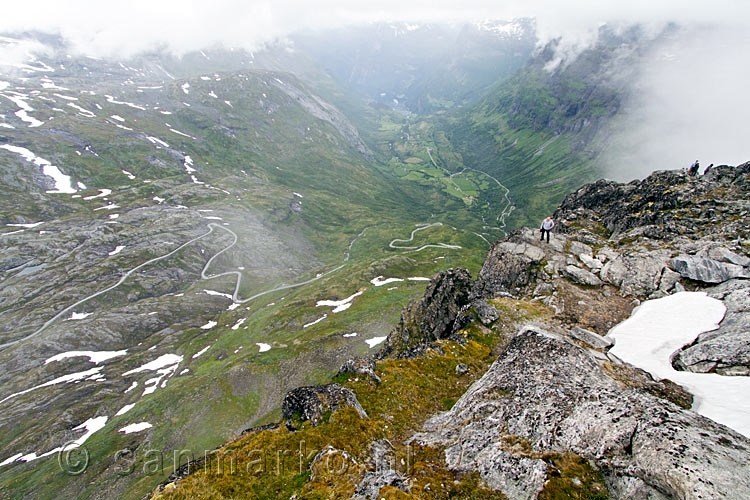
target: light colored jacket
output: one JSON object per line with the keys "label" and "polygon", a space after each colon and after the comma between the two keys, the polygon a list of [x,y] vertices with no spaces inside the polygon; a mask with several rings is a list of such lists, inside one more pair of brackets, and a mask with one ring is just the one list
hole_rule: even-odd
{"label": "light colored jacket", "polygon": [[551,230],[554,226],[554,221],[550,219],[550,220],[544,219],[541,225],[541,229],[547,230]]}

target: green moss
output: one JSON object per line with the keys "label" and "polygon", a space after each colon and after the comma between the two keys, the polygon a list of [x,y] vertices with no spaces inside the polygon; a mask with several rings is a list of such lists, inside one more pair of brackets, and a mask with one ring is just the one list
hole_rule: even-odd
{"label": "green moss", "polygon": [[600,471],[592,467],[586,459],[572,453],[548,455],[545,459],[548,466],[547,481],[542,492],[538,495],[538,500],[562,500],[566,499],[577,500],[607,500],[608,494],[603,477]]}

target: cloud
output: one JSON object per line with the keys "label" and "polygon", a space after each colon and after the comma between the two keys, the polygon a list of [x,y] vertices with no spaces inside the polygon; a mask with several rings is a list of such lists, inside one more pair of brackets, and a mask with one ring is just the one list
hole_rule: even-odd
{"label": "cloud", "polygon": [[117,3],[98,0],[80,0],[68,2],[57,0],[37,0],[32,7],[22,2],[12,2],[5,6],[0,17],[0,31],[13,32],[35,30],[60,34],[72,42],[78,51],[99,56],[126,56],[158,46],[166,48],[178,55],[216,44],[253,49],[264,43],[305,28],[324,28],[382,20],[398,20],[426,22],[475,20],[489,18],[537,17],[540,37],[546,40],[562,35],[571,46],[585,44],[601,22],[647,23],[659,25],[672,21],[683,24],[747,24],[750,17],[750,3],[742,0],[689,1],[617,0],[515,0],[499,2],[495,0],[411,0],[346,1],[336,0],[296,1],[188,0],[133,0]]}
{"label": "cloud", "polygon": [[697,157],[705,167],[710,163],[735,165],[750,160],[750,120],[746,119],[750,108],[750,94],[747,90],[747,83],[750,79],[750,66],[745,63],[750,52],[750,36],[748,32],[714,27],[684,29],[676,36],[653,47],[637,72],[638,77],[629,90],[630,97],[614,124],[613,142],[601,157],[602,165],[610,176],[618,180],[629,180],[647,175],[654,170],[688,167]]}
{"label": "cloud", "polygon": [[[746,33],[750,33],[750,2],[743,0],[546,0],[382,0],[361,2],[356,0],[212,0],[131,0],[127,2],[38,0],[31,5],[23,2],[10,2],[1,9],[0,32],[15,33],[31,30],[59,34],[70,43],[72,51],[94,56],[126,57],[159,47],[176,55],[218,45],[253,50],[303,29],[324,29],[375,21],[443,22],[536,17],[540,44],[559,37],[558,60],[569,59],[591,44],[601,23],[618,25],[639,24],[646,30],[656,34],[668,23],[678,23],[688,35],[661,47],[636,72],[635,91],[616,124],[618,140],[600,159],[612,177],[624,179],[645,175],[655,168],[677,168],[699,157],[706,163],[736,163],[750,158],[748,142],[750,121],[743,117],[750,109],[747,92],[749,43]],[[0,43],[0,60],[42,50],[39,46],[5,47]]]}

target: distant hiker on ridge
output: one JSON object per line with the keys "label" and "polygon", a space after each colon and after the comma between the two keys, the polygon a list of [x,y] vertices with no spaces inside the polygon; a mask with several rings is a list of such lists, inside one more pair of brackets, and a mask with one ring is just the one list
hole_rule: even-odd
{"label": "distant hiker on ridge", "polygon": [[544,240],[545,233],[546,231],[547,243],[549,243],[551,229],[555,226],[554,222],[550,216],[548,216],[542,221],[540,229],[540,241]]}
{"label": "distant hiker on ridge", "polygon": [[688,172],[688,176],[693,177],[698,173],[699,167],[699,162],[697,159],[689,168],[687,174]]}
{"label": "distant hiker on ridge", "polygon": [[712,162],[705,170],[703,173],[703,175],[706,175],[710,172],[714,165]]}

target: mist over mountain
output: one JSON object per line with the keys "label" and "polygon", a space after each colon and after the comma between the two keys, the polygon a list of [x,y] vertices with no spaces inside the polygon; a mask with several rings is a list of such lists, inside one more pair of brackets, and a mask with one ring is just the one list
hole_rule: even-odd
{"label": "mist over mountain", "polygon": [[[138,0],[116,10],[99,1],[6,7],[0,25],[0,498],[231,498],[380,498],[381,492],[424,498],[562,498],[573,490],[582,498],[714,497],[732,482],[719,474],[719,456],[733,476],[746,477],[746,441],[735,421],[698,405],[703,384],[678,386],[610,354],[608,330],[627,318],[637,303],[694,293],[729,312],[719,328],[723,344],[701,331],[674,369],[741,381],[747,376],[746,281],[750,267],[746,246],[748,142],[748,6],[730,1],[685,6],[670,2],[512,2],[382,2],[376,4],[277,2],[153,3]],[[326,452],[299,458],[302,469],[254,479],[194,473],[199,457],[289,444],[300,435]],[[587,397],[607,396],[586,410],[571,384],[553,388],[555,405],[528,396],[545,385],[543,345],[559,353],[555,368],[573,381],[576,366],[588,366]],[[484,400],[469,388],[481,379],[497,409],[533,407],[542,416],[501,432],[476,427]],[[680,442],[715,448],[691,466],[687,454],[658,450],[656,407],[681,423],[668,429]],[[471,443],[501,442],[464,463],[456,458],[453,437],[427,425],[431,420],[456,431],[471,426]],[[574,440],[590,421],[625,408],[638,414],[595,428],[614,453],[597,456],[598,444]],[[419,437],[419,472],[407,477],[378,463]],[[554,450],[542,421],[559,417],[558,407],[570,409],[570,431]],[[705,472],[716,485],[700,485],[692,471],[666,488],[666,454],[685,470]],[[353,462],[349,475],[333,479],[320,465],[326,453]],[[532,229],[557,209],[554,237],[546,248]],[[695,179],[677,171],[697,159],[716,170]],[[186,457],[154,468],[151,454],[172,458],[173,450],[187,450]],[[512,358],[534,366],[534,376],[522,383]],[[600,178],[644,181],[623,186]]]}

